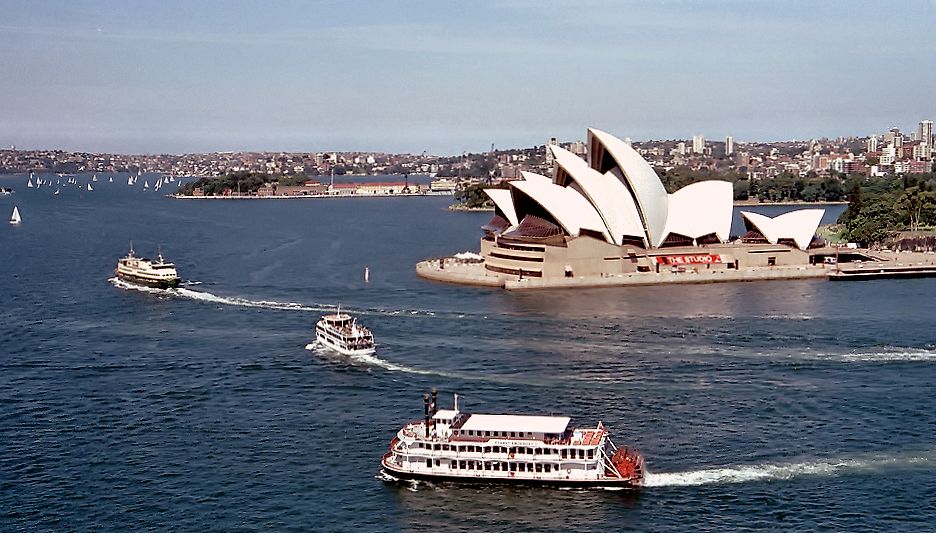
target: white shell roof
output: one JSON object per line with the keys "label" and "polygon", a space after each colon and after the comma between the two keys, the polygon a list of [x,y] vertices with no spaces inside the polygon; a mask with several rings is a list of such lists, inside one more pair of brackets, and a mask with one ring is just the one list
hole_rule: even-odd
{"label": "white shell roof", "polygon": [[787,238],[792,239],[801,250],[805,250],[814,236],[824,214],[825,209],[802,209],[782,214],[773,218],[757,213],[742,211],[741,215],[751,223],[771,244],[776,244],[779,239]]}
{"label": "white shell roof", "polygon": [[476,431],[491,431],[522,432],[556,434],[564,433],[570,422],[570,417],[537,416],[525,415],[504,415],[472,414],[459,429],[463,431],[471,430]]}
{"label": "white shell roof", "polygon": [[567,172],[581,190],[582,194],[590,201],[602,219],[614,243],[620,245],[624,235],[645,239],[645,234],[638,210],[626,186],[614,175],[602,174],[592,168],[582,159],[571,152],[555,145],[550,145],[556,164]]}
{"label": "white shell roof", "polygon": [[611,241],[607,233],[607,228],[596,210],[582,195],[573,189],[556,185],[547,179],[545,182],[540,180],[525,180],[509,182],[510,186],[522,191],[550,213],[569,235],[578,236],[582,228],[602,233],[607,241]]}
{"label": "white shell roof", "polygon": [[589,128],[588,133],[589,139],[594,138],[598,140],[617,163],[634,193],[638,209],[642,214],[652,246],[657,247],[663,241],[668,209],[668,195],[659,178],[651,166],[633,148],[614,136],[600,130]]}
{"label": "white shell roof", "polygon": [[669,195],[668,217],[663,235],[664,240],[671,232],[695,239],[713,233],[723,242],[729,240],[733,209],[733,185],[729,181],[710,180],[693,183]]}
{"label": "white shell roof", "polygon": [[553,180],[546,176],[539,174],[527,171],[521,171],[522,176],[526,181],[537,182],[552,183]]}
{"label": "white shell roof", "polygon": [[510,190],[508,189],[500,189],[493,188],[489,189],[483,189],[484,193],[489,197],[506,217],[511,226],[516,226],[518,223],[517,217]]}

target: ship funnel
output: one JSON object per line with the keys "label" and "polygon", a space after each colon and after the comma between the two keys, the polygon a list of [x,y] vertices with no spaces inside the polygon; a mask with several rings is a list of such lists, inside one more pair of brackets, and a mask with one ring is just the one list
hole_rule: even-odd
{"label": "ship funnel", "polygon": [[424,403],[425,425],[425,436],[428,437],[429,435],[430,410],[430,396],[427,392],[423,395]]}
{"label": "ship funnel", "polygon": [[437,390],[434,386],[431,391],[431,405],[432,415],[435,415],[438,410],[438,402],[437,404],[438,394]]}

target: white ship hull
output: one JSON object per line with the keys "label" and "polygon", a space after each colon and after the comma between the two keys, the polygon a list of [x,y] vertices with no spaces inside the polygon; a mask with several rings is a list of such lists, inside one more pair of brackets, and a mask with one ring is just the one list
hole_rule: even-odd
{"label": "white ship hull", "polygon": [[385,457],[381,462],[383,472],[393,478],[400,480],[409,480],[463,483],[526,485],[565,488],[639,488],[642,480],[638,478],[623,478],[608,476],[597,476],[593,478],[580,478],[562,474],[545,474],[533,472],[503,472],[473,471],[458,473],[426,470],[422,471],[405,470],[390,462],[389,457]]}
{"label": "white ship hull", "polygon": [[319,344],[344,355],[370,355],[374,354],[376,350],[374,346],[368,347],[367,348],[353,349],[340,345],[340,343],[333,341],[322,335],[318,335],[316,339]]}

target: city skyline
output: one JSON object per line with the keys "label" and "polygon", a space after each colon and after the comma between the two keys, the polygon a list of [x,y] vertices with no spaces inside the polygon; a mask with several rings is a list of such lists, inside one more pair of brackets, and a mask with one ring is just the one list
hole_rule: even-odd
{"label": "city skyline", "polygon": [[[447,154],[539,145],[545,135],[573,141],[589,125],[635,139],[734,138],[735,143],[879,134],[893,125],[911,133],[920,120],[932,117],[936,73],[912,67],[936,60],[936,44],[911,37],[925,34],[936,20],[935,2],[899,2],[885,7],[868,2],[792,3],[676,0],[662,3],[593,1],[550,5],[516,0],[475,6],[442,6],[429,2],[394,6],[376,2],[283,3],[270,7],[246,3],[171,3],[127,5],[115,2],[25,4],[0,1],[6,20],[0,23],[0,85],[5,102],[0,137],[2,146],[121,153],[198,153],[224,151],[362,151]],[[893,80],[904,80],[895,94]]]}

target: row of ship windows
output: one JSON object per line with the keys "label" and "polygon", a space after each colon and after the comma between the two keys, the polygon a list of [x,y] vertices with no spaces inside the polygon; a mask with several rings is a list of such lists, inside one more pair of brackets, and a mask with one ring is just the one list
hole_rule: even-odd
{"label": "row of ship windows", "polygon": [[[473,470],[523,472],[548,473],[560,471],[560,466],[548,463],[539,463],[497,462],[463,460],[461,461],[446,461],[447,465],[450,469],[457,470]],[[428,469],[433,467],[433,460],[427,459],[425,464]],[[441,467],[441,461],[437,459],[434,462],[435,467]],[[595,465],[589,464],[586,469],[594,469]]]}
{"label": "row of ship windows", "polygon": [[363,341],[371,340],[369,336],[363,336],[355,337],[351,335],[344,335],[336,336],[332,331],[326,330],[322,330],[322,333],[328,338],[335,341],[345,341],[353,339],[359,339]]}
{"label": "row of ship windows", "polygon": [[560,449],[556,448],[539,448],[517,447],[464,445],[434,444],[420,442],[416,442],[414,447],[437,451],[453,451],[457,453],[494,453],[515,454],[538,455],[555,455],[565,459],[594,459],[594,449],[574,449],[564,448]]}
{"label": "row of ship windows", "polygon": [[453,434],[457,435],[462,434],[466,434],[469,436],[504,437],[516,437],[520,438],[524,437],[533,438],[533,432],[495,431],[469,430],[454,430]]}

